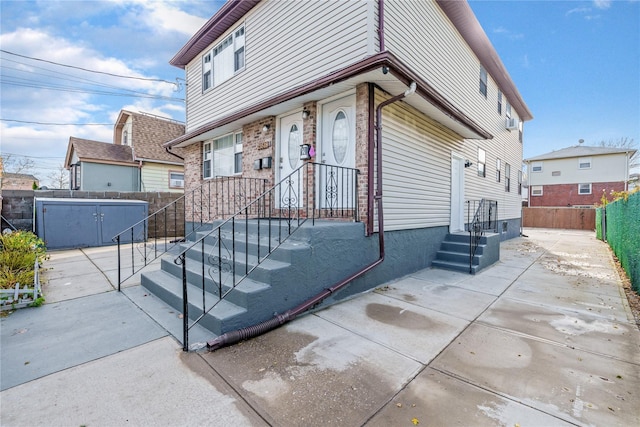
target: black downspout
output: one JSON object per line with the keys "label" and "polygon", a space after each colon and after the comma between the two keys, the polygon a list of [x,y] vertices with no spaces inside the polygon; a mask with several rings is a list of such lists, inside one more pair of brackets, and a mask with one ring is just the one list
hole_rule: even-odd
{"label": "black downspout", "polygon": [[384,247],[384,233],[382,187],[382,108],[403,98],[415,92],[416,84],[412,82],[409,89],[403,93],[388,99],[379,104],[376,110],[376,167],[377,171],[376,178],[376,193],[374,198],[377,203],[379,244],[379,258],[359,271],[328,288],[294,308],[282,314],[275,316],[271,319],[252,326],[225,333],[207,342],[207,348],[212,351],[262,334],[274,329],[294,319],[299,315],[316,306],[328,297],[371,270],[384,261],[385,254]]}
{"label": "black downspout", "polygon": [[172,152],[171,153],[170,147],[165,147],[165,149],[167,153],[172,155],[182,160],[183,162],[184,160],[184,158]]}

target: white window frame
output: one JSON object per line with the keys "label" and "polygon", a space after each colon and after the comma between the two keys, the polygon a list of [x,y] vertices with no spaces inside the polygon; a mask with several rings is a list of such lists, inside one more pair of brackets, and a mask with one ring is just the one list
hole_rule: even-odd
{"label": "white window frame", "polygon": [[[543,172],[543,162],[533,162],[531,165],[531,172],[534,173],[539,173]],[[536,170],[536,168],[539,168],[539,170]]]}
{"label": "white window frame", "polygon": [[535,197],[539,196],[543,196],[543,186],[541,185],[537,186],[531,186],[531,196],[535,196]]}
{"label": "white window frame", "polygon": [[[223,135],[217,138],[203,142],[202,173],[203,179],[211,179],[220,176],[234,176],[242,174],[242,153],[243,149],[242,138],[242,132],[239,131]],[[225,167],[234,171],[230,174],[223,174],[219,173],[220,165],[215,164],[223,159],[217,159],[216,151],[229,150],[231,147],[231,155],[228,155],[228,162],[223,163]],[[230,137],[234,146],[216,150],[215,146],[217,142]],[[218,165],[218,170],[215,169]]]}
{"label": "white window frame", "polygon": [[511,106],[509,102],[507,100],[505,107],[505,114],[506,118],[511,118],[512,113],[511,108]]}
{"label": "white window frame", "polygon": [[[592,194],[592,184],[590,183],[582,183],[578,184],[578,194],[581,195],[588,195]],[[584,186],[588,186],[588,192],[583,191]]]}
{"label": "white window frame", "polygon": [[477,166],[478,176],[485,177],[486,177],[486,153],[484,149],[480,148],[478,148],[478,155]]}
{"label": "white window frame", "polygon": [[579,158],[578,159],[578,169],[582,170],[585,169],[591,169],[592,165],[592,158],[590,157],[581,157]]}
{"label": "white window frame", "polygon": [[245,24],[243,23],[224,37],[222,41],[206,52],[202,56],[202,91],[203,93],[223,83],[245,69],[246,51],[245,44]]}
{"label": "white window frame", "polygon": [[506,192],[510,192],[510,172],[511,170],[510,165],[509,163],[505,163],[505,174],[504,178],[505,182],[505,190]]}
{"label": "white window frame", "polygon": [[184,172],[180,171],[169,170],[168,174],[169,180],[169,188],[184,188]]}
{"label": "white window frame", "polygon": [[498,90],[497,103],[497,110],[499,115],[502,116],[502,112],[503,96],[501,90]]}
{"label": "white window frame", "polygon": [[479,90],[479,91],[485,98],[487,98],[488,86],[488,74],[485,68],[481,65],[480,68]]}

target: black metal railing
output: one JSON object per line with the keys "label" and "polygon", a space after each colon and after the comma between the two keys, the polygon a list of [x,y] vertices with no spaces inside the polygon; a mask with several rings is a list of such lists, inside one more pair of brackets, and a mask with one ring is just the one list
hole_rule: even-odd
{"label": "black metal railing", "polygon": [[121,284],[155,260],[175,247],[198,231],[210,225],[214,219],[221,219],[229,216],[264,192],[267,184],[266,179],[235,177],[218,177],[207,181],[197,188],[186,193],[167,205],[116,235],[112,240],[117,243],[118,259],[118,290],[120,290]]}
{"label": "black metal railing", "polygon": [[473,259],[476,253],[479,244],[482,237],[487,231],[498,232],[498,202],[494,200],[480,199],[482,200],[470,200],[466,201],[467,207],[467,221],[465,221],[470,240],[469,263],[469,272],[472,273],[473,265]]}
{"label": "black metal railing", "polygon": [[[214,225],[213,230],[200,232],[198,238],[183,249],[173,261],[182,267],[183,314],[183,350],[188,351],[189,330],[204,318],[211,310],[217,306],[253,271],[308,220],[314,221],[323,218],[341,218],[358,221],[358,170],[316,163],[306,163],[232,215]],[[189,282],[200,289],[194,300],[189,300]],[[189,310],[197,310],[192,321],[189,316]]]}

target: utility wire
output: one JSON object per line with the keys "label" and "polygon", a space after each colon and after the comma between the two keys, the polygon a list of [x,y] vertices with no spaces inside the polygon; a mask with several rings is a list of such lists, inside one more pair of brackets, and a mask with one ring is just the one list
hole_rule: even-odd
{"label": "utility wire", "polygon": [[177,85],[177,83],[161,79],[127,76],[111,73],[93,70],[75,66],[59,63],[52,61],[42,59],[19,54],[1,49],[0,48],[0,52],[28,59],[52,64],[93,73],[96,73],[115,77],[131,79],[147,81],[161,82],[170,84]]}
{"label": "utility wire", "polygon": [[0,118],[0,121],[11,122],[30,124],[46,125],[55,126],[110,126],[114,123],[57,123],[45,122],[27,121],[11,119]]}

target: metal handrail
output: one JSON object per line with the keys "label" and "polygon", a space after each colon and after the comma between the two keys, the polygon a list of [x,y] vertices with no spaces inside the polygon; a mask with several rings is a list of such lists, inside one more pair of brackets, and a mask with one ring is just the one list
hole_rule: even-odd
{"label": "metal handrail", "polygon": [[[470,200],[466,201],[467,205],[467,218],[471,219],[468,225],[470,247],[469,252],[469,272],[473,273],[473,258],[475,255],[481,239],[485,232],[490,230],[496,233],[498,232],[498,202],[494,200],[480,199],[482,200]],[[472,220],[470,214],[474,210],[474,214]]]}
{"label": "metal handrail", "polygon": [[[252,199],[255,194],[260,194],[265,191],[267,180],[259,178],[229,177],[217,177],[203,183],[198,187],[183,195],[114,236],[111,240],[117,243],[118,261],[118,290],[121,291],[121,284],[155,260],[172,249],[198,231],[210,224],[213,219],[223,217],[236,210],[238,206],[243,206],[247,199]],[[130,253],[131,269],[128,274],[124,272],[121,247],[123,243],[131,243]],[[187,226],[186,221],[190,215],[191,230],[187,232]],[[141,260],[136,264],[136,248]],[[215,203],[210,202],[215,199]]]}
{"label": "metal handrail", "polygon": [[[183,350],[188,351],[188,331],[222,301],[253,271],[261,264],[297,230],[309,219],[313,221],[324,217],[358,219],[358,169],[309,162],[304,164],[245,206],[188,245],[175,257],[174,262],[182,267],[183,309]],[[196,261],[200,280],[202,303],[201,313],[193,321],[189,320],[189,308],[187,266],[188,260]],[[217,298],[208,305],[206,300],[207,286]],[[249,221],[253,221],[257,231],[251,237],[249,232]],[[256,254],[248,256],[251,249]],[[261,231],[265,225],[267,231]],[[195,258],[189,257],[190,252]],[[208,271],[209,279],[205,276]]]}

